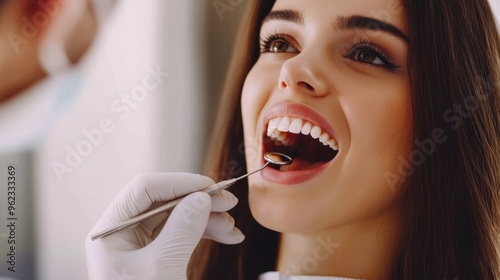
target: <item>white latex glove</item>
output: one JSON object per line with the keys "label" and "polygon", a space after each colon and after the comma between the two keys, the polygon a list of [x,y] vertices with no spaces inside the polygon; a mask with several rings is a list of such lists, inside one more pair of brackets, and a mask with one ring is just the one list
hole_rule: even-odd
{"label": "white latex glove", "polygon": [[189,260],[194,249],[202,237],[211,239],[226,244],[236,244],[242,242],[244,236],[234,225],[234,220],[225,212],[235,206],[237,201],[233,194],[223,191],[211,197],[207,193],[199,192],[191,194],[183,199],[174,209],[165,224],[166,213],[151,218],[135,226],[91,242],[90,236],[162,204],[161,202],[195,191],[200,190],[214,183],[210,178],[195,174],[183,173],[153,173],[138,176],[130,181],[114,200],[88,235],[86,241],[87,263],[90,279],[116,280],[135,279],[147,280],[152,279],[167,279],[171,280],[186,279],[186,270]]}

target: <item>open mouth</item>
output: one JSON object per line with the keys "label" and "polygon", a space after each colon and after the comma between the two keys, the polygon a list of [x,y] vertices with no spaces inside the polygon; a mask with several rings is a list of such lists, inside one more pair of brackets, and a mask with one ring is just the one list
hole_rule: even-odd
{"label": "open mouth", "polygon": [[283,171],[294,171],[314,169],[333,160],[338,153],[339,149],[339,144],[335,138],[322,130],[319,126],[301,118],[284,116],[286,117],[277,117],[270,120],[267,124],[267,133],[264,134],[264,152],[278,152],[286,154],[293,158],[293,163],[289,165],[274,168]]}

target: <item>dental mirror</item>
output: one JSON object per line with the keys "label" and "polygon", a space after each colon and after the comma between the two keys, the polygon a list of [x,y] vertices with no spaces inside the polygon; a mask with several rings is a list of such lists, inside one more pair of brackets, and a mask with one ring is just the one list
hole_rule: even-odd
{"label": "dental mirror", "polygon": [[293,161],[293,159],[289,156],[281,153],[273,152],[268,152],[264,154],[264,158],[266,161],[266,162],[277,165],[282,166],[291,164]]}
{"label": "dental mirror", "polygon": [[[210,186],[202,190],[210,195],[217,193],[225,189],[234,184],[239,180],[247,177],[262,170],[270,164],[282,166],[291,164],[293,160],[290,156],[276,152],[268,152],[263,155],[266,162],[262,167],[250,173],[248,173],[237,178],[225,180]],[[122,222],[111,228],[91,236],[91,241],[104,237],[145,220],[160,213],[172,210],[187,194],[167,202],[164,205],[130,219]]]}

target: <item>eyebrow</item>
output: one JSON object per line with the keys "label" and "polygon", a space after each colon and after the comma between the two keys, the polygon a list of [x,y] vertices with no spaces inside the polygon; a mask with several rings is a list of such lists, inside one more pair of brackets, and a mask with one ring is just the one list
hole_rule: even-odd
{"label": "eyebrow", "polygon": [[262,23],[273,20],[280,20],[292,22],[301,25],[305,24],[304,23],[304,19],[303,15],[299,12],[294,10],[273,10],[265,17]]}
{"label": "eyebrow", "polygon": [[347,16],[349,17],[341,16],[337,17],[332,23],[332,25],[335,29],[342,30],[364,30],[381,31],[392,35],[400,38],[407,42],[409,41],[408,36],[395,26],[389,23],[379,20],[372,18],[357,15]]}
{"label": "eyebrow", "polygon": [[[358,15],[352,15],[350,16],[339,16],[332,21],[332,26],[337,30],[361,30],[380,31],[397,37],[407,42],[409,41],[408,36],[397,27],[387,22],[372,18]],[[304,17],[300,12],[293,10],[273,10],[264,18],[263,23],[273,20],[278,20],[287,21],[301,25],[304,25]]]}

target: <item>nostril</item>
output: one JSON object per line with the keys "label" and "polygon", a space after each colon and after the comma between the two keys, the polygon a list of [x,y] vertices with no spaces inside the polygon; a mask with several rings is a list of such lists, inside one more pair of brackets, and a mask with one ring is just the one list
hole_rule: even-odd
{"label": "nostril", "polygon": [[280,84],[282,88],[286,88],[287,86],[287,85],[283,80]]}
{"label": "nostril", "polygon": [[305,82],[301,81],[302,82],[298,82],[298,85],[306,88],[309,90],[314,91],[314,88],[309,84]]}

